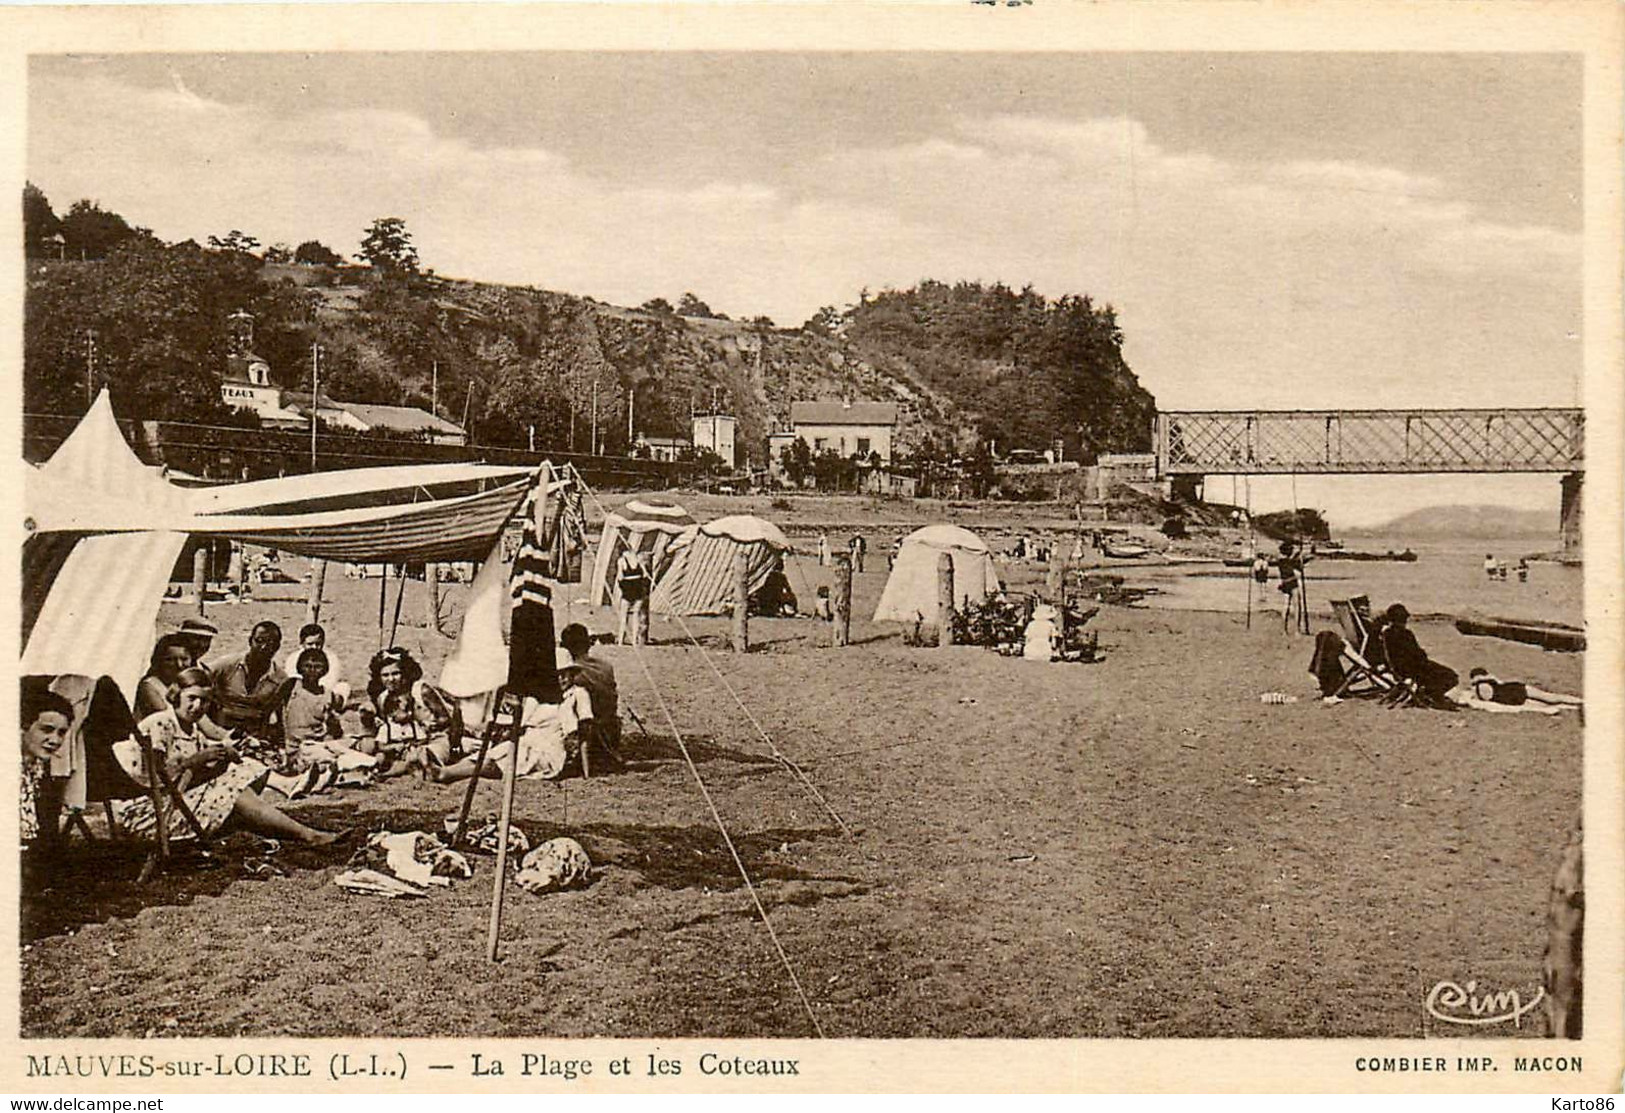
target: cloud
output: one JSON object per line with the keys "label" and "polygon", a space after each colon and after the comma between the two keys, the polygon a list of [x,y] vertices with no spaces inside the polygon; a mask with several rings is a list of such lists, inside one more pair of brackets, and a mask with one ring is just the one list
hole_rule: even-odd
{"label": "cloud", "polygon": [[[481,148],[405,112],[382,109],[319,110],[288,116],[200,99],[177,79],[172,88],[140,89],[100,77],[39,78],[32,86],[28,173],[59,205],[91,195],[172,240],[243,228],[268,243],[316,238],[350,252],[373,217],[404,217],[426,263],[447,274],[544,286],[626,303],[693,290],[723,312],[800,323],[821,304],[851,302],[861,287],[905,286],[923,277],[1031,282],[1046,293],[1087,292],[1118,307],[1131,363],[1167,406],[1451,405],[1479,401],[1486,390],[1505,404],[1572,401],[1578,388],[1580,236],[1545,227],[1496,223],[1453,194],[1450,182],[1394,167],[1335,160],[1238,161],[1164,147],[1139,120],[968,114],[920,140],[764,166],[758,178],[685,185],[592,175],[548,147],[546,134],[525,145]],[[727,143],[728,136],[686,134],[672,144]]]}

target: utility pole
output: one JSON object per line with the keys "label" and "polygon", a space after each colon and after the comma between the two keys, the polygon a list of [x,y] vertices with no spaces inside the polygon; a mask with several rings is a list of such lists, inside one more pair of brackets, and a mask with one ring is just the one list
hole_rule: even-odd
{"label": "utility pole", "polygon": [[312,349],[312,379],[310,469],[313,474],[317,471],[317,452],[319,377],[319,342],[313,342]]}
{"label": "utility pole", "polygon": [[599,452],[598,437],[598,397],[599,383],[596,374],[592,386],[592,411],[591,432],[592,436],[591,453],[596,456]]}
{"label": "utility pole", "polygon": [[434,416],[438,417],[438,361],[432,361],[432,380],[431,411]]}
{"label": "utility pole", "polygon": [[472,441],[468,428],[469,413],[471,401],[473,385],[473,381],[471,379],[467,386],[467,391],[465,395],[465,406],[462,417],[462,427],[464,431],[465,437]]}
{"label": "utility pole", "polygon": [[87,329],[86,333],[87,351],[86,395],[87,408],[93,403],[94,397],[95,364],[96,356],[96,337],[94,329]]}
{"label": "utility pole", "polygon": [[626,455],[631,455],[634,441],[634,413],[635,383],[629,387],[627,392],[628,406],[627,437]]}

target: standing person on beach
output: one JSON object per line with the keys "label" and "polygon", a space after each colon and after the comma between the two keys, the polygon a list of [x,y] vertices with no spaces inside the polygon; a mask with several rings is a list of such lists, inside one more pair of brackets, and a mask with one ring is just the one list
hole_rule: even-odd
{"label": "standing person on beach", "polygon": [[860,573],[864,572],[864,560],[867,546],[866,541],[861,534],[855,534],[848,545],[854,571]]}
{"label": "standing person on beach", "polygon": [[1309,623],[1303,579],[1304,567],[1308,559],[1302,552],[1300,546],[1289,540],[1280,543],[1280,557],[1277,563],[1280,576],[1279,590],[1286,597],[1283,612],[1283,631],[1291,630],[1295,614],[1299,631],[1309,633]]}
{"label": "standing person on beach", "polygon": [[1496,577],[1498,564],[1493,554],[1487,553],[1484,560],[1483,567],[1488,578],[1493,580]]}
{"label": "standing person on beach", "polygon": [[820,567],[825,567],[829,565],[830,561],[830,547],[827,533],[820,531],[818,542],[818,562]]}
{"label": "standing person on beach", "polygon": [[641,554],[631,549],[627,549],[622,553],[617,569],[617,605],[618,613],[617,644],[627,644],[632,641],[634,612],[650,594],[650,578]]}

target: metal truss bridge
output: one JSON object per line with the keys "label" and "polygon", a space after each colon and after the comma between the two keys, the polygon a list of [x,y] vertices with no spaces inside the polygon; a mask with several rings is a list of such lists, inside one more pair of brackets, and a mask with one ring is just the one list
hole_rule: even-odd
{"label": "metal truss bridge", "polygon": [[1584,413],[1578,408],[1515,409],[1259,411],[1195,411],[1158,413],[1154,447],[1160,477],[1242,474],[1502,473],[1531,472],[1584,473]]}

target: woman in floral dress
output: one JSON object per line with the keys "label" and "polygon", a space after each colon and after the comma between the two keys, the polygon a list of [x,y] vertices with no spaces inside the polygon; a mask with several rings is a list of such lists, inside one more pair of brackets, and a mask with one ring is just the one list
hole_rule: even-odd
{"label": "woman in floral dress", "polygon": [[[212,678],[206,670],[191,668],[182,671],[171,689],[170,706],[143,719],[137,727],[153,748],[155,759],[164,762],[170,779],[178,784],[184,775],[189,785],[182,795],[202,829],[211,835],[231,820],[261,835],[292,839],[316,846],[328,845],[341,837],[303,825],[260,798],[258,791],[264,784],[269,770],[258,761],[241,757],[229,743],[211,742],[198,730],[212,690]],[[157,828],[151,798],[141,797],[118,804],[114,810],[122,829],[135,836],[151,836]],[[150,784],[140,744],[133,738],[113,744],[114,753],[128,775],[140,785]],[[190,839],[195,833],[177,808],[165,808],[169,840]]]}

